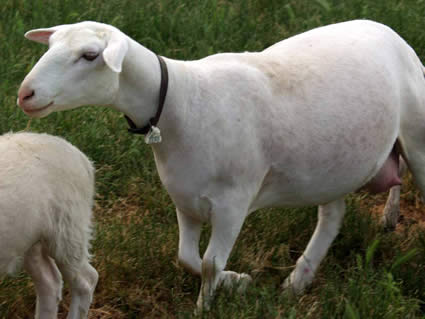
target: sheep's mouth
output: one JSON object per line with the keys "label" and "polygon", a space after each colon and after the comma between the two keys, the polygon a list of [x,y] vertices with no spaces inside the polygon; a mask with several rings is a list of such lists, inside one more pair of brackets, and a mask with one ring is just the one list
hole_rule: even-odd
{"label": "sheep's mouth", "polygon": [[23,108],[23,110],[26,114],[30,115],[34,115],[43,111],[50,107],[52,104],[53,106],[54,101],[53,101],[48,104],[40,108],[34,109]]}

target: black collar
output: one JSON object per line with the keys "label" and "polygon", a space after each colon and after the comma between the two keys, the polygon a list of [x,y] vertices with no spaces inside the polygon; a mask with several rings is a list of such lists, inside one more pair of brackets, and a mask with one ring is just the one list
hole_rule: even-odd
{"label": "black collar", "polygon": [[146,125],[140,128],[138,128],[132,120],[126,115],[125,116],[129,126],[128,132],[135,134],[147,134],[151,130],[152,126],[156,126],[160,118],[163,109],[166,96],[168,88],[168,73],[167,66],[163,58],[157,55],[159,62],[161,70],[161,81],[159,95],[159,103],[158,107],[157,112],[154,117],[152,117]]}

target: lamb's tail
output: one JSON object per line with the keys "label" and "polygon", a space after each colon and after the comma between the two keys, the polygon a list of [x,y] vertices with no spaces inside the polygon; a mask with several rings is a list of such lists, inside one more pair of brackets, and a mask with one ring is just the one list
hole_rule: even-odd
{"label": "lamb's tail", "polygon": [[91,217],[91,199],[86,199],[81,197],[79,201],[75,200],[74,202],[70,201],[60,207],[51,207],[56,210],[55,214],[56,218],[54,226],[49,229],[47,244],[49,253],[56,261],[69,267],[76,267],[77,270],[82,261],[89,261],[91,256],[89,252],[93,231]]}

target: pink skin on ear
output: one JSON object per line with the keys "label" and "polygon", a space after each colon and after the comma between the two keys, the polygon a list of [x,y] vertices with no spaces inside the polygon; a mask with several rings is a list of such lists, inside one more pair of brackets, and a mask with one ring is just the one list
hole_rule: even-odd
{"label": "pink skin on ear", "polygon": [[56,31],[54,30],[34,30],[27,32],[25,35],[26,38],[30,40],[44,44],[48,44],[50,36]]}

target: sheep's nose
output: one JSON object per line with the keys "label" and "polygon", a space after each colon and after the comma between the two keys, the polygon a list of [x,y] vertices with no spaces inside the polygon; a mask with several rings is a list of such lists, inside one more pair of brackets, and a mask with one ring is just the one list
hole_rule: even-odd
{"label": "sheep's nose", "polygon": [[18,93],[18,105],[21,106],[22,106],[27,102],[35,95],[35,91],[33,89],[26,87],[21,87]]}

